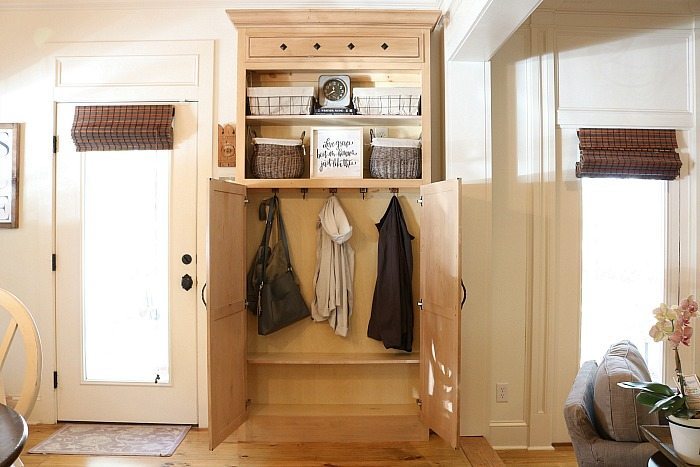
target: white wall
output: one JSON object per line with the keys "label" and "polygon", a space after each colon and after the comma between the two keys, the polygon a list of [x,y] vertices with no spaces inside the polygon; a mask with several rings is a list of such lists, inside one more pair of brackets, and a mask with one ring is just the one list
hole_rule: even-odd
{"label": "white wall", "polygon": [[491,261],[491,166],[489,141],[490,127],[487,116],[490,110],[490,90],[488,86],[490,66],[486,63],[447,62],[445,70],[445,99],[446,179],[462,178],[462,218],[463,280],[467,288],[467,300],[462,311],[461,382],[460,431],[462,435],[481,435],[487,432],[487,423],[490,407],[482,401],[489,400],[489,375],[491,363],[485,356],[490,351],[491,321],[482,311],[491,309],[490,275]]}
{"label": "white wall", "polygon": [[[694,16],[685,4],[669,2],[663,15],[652,5],[629,1],[593,2],[545,1],[526,24],[504,44],[489,64],[447,64],[446,118],[448,133],[446,161],[448,175],[464,177],[469,209],[464,226],[489,251],[487,259],[466,233],[464,262],[470,295],[464,323],[462,401],[462,435],[483,434],[497,447],[547,448],[551,442],[569,441],[561,410],[578,366],[580,292],[580,185],[574,175],[577,142],[574,129],[585,126],[666,127],[688,130],[695,136],[695,57]],[[683,224],[681,238],[684,253],[680,288],[693,291],[697,281],[695,168],[689,163],[690,172],[680,180]],[[496,383],[509,383],[509,402],[495,403]],[[682,150],[691,160],[695,159],[695,140],[691,135],[689,147]],[[449,103],[453,95],[469,107],[462,109]],[[480,68],[491,71],[485,78],[467,71]],[[482,131],[484,117],[492,131]],[[490,91],[490,101],[481,97]],[[481,409],[471,398],[481,401]]]}
{"label": "white wall", "polygon": [[[3,45],[3,58],[0,67],[0,121],[23,123],[21,179],[20,229],[0,231],[0,287],[9,289],[28,305],[35,316],[42,339],[44,355],[43,381],[39,400],[30,420],[34,422],[55,422],[55,411],[52,378],[55,363],[53,274],[50,260],[53,249],[52,220],[52,200],[53,194],[51,137],[53,133],[52,76],[50,57],[61,48],[61,42],[101,41],[215,40],[214,122],[235,122],[235,60],[236,46],[235,31],[223,9],[166,9],[90,11],[92,10],[62,10],[0,11],[0,40]],[[15,394],[20,389],[8,380],[8,394]],[[228,175],[227,170],[214,169],[215,176]]]}

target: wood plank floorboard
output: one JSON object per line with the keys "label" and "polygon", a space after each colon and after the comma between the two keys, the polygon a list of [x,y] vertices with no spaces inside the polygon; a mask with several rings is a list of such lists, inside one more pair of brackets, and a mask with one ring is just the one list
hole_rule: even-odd
{"label": "wood plank floorboard", "polygon": [[548,451],[514,450],[495,451],[484,437],[460,437],[460,445],[470,465],[474,467],[491,467],[495,466],[526,467],[544,466],[551,467],[578,467],[573,449],[570,444],[557,445],[554,450]]}
{"label": "wood plank floorboard", "polygon": [[503,462],[495,450],[490,445],[484,437],[476,436],[472,436],[468,437],[460,437],[460,446],[471,465],[475,467],[495,467],[504,466]]}
{"label": "wood plank floorboard", "polygon": [[536,466],[559,467],[578,467],[572,445],[557,445],[553,451],[508,450],[496,451],[504,464],[510,467],[532,467]]}
{"label": "wood plank floorboard", "polygon": [[60,425],[30,425],[29,438],[21,459],[26,466],[59,467],[136,467],[241,467],[245,466],[266,467],[379,467],[402,466],[418,467],[439,466],[471,466],[460,449],[455,450],[437,436],[432,434],[428,442],[382,443],[263,443],[225,442],[212,452],[208,450],[208,434],[206,429],[192,428],[172,457],[54,455],[26,454],[26,451],[55,432]]}

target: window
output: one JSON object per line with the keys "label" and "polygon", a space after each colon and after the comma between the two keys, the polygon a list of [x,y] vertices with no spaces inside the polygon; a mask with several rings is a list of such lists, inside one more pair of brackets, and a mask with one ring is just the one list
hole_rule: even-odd
{"label": "window", "polygon": [[582,235],[581,362],[588,360],[600,361],[607,348],[621,339],[628,339],[635,344],[646,361],[653,380],[662,381],[663,345],[654,342],[647,334],[653,323],[652,310],[665,299],[668,241],[667,232],[668,220],[668,182],[659,180],[584,178],[582,182]]}

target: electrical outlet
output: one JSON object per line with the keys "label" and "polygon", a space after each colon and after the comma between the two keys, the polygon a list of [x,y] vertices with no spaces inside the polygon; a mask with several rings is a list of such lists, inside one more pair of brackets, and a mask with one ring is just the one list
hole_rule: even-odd
{"label": "electrical outlet", "polygon": [[506,383],[497,383],[496,386],[496,402],[507,402],[508,400],[508,384]]}

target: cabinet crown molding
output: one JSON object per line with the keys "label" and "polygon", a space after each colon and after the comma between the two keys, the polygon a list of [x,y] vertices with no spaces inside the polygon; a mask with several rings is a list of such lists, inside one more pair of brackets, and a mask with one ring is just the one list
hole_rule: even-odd
{"label": "cabinet crown molding", "polygon": [[382,26],[394,28],[416,27],[433,29],[442,14],[441,10],[400,10],[378,9],[334,9],[244,9],[226,10],[229,17],[235,27],[268,27],[307,26],[314,24],[322,26]]}

